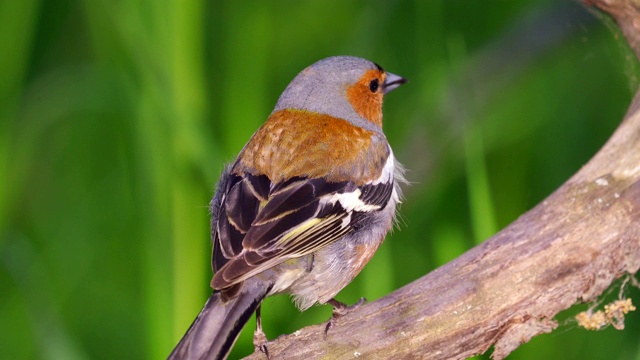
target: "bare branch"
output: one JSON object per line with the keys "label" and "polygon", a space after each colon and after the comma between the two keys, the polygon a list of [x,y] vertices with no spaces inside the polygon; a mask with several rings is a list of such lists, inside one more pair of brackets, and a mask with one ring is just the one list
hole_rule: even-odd
{"label": "bare branch", "polygon": [[[367,358],[417,358],[440,359],[463,358],[482,353],[495,346],[493,357],[500,360],[535,335],[550,332],[558,326],[553,316],[577,303],[593,301],[617,279],[628,274],[635,274],[640,267],[640,94],[636,96],[624,120],[608,142],[589,163],[545,200],[492,238],[418,280],[375,302],[361,306],[340,319],[324,339],[324,325],[310,326],[290,335],[282,336],[268,345],[272,358],[301,359],[319,358],[350,359],[361,355]],[[640,13],[633,1],[591,0],[593,4],[613,15],[634,50],[640,55]],[[613,320],[619,321],[622,311],[610,311]],[[263,359],[264,354],[249,355],[249,359]]]}

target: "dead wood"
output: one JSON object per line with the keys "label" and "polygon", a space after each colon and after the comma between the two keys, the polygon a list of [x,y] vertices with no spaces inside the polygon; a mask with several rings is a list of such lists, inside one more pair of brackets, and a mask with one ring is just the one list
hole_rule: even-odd
{"label": "dead wood", "polygon": [[[576,174],[545,200],[497,234],[453,261],[379,300],[362,306],[341,318],[324,339],[324,324],[308,327],[270,342],[268,347],[273,359],[316,359],[391,358],[460,359],[483,353],[494,345],[493,358],[501,359],[536,335],[553,331],[558,326],[553,316],[577,303],[593,301],[617,279],[637,272],[640,267],[640,95],[637,94],[620,126],[600,151]],[[587,6],[596,6],[608,13],[615,19],[635,53],[640,55],[640,18],[639,3],[629,0],[590,0]],[[248,359],[263,359],[265,354],[255,353]]]}

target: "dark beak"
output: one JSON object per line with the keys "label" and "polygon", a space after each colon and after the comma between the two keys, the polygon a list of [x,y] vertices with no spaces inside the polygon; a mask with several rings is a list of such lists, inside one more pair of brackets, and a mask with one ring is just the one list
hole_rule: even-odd
{"label": "dark beak", "polygon": [[386,94],[391,91],[403,84],[407,82],[408,82],[408,80],[400,76],[391,73],[387,73],[387,75],[385,81],[383,85],[383,93]]}

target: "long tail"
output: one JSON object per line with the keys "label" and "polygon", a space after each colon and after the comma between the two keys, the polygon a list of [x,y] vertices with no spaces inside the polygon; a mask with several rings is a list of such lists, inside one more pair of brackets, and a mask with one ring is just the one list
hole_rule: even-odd
{"label": "long tail", "polygon": [[197,317],[181,340],[169,356],[169,360],[188,359],[225,359],[247,321],[248,321],[268,292],[271,287],[257,287],[248,292],[246,288],[235,298],[226,302],[222,301],[220,293],[216,292],[212,294]]}

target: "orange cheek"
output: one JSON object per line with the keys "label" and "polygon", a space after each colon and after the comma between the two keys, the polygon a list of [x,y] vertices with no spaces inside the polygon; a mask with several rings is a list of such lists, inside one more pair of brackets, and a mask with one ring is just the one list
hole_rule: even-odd
{"label": "orange cheek", "polygon": [[382,106],[383,96],[381,87],[375,94],[369,88],[369,84],[373,79],[378,78],[381,85],[384,83],[384,74],[376,70],[368,70],[358,82],[348,87],[346,93],[348,100],[354,109],[360,116],[381,127],[382,125]]}

